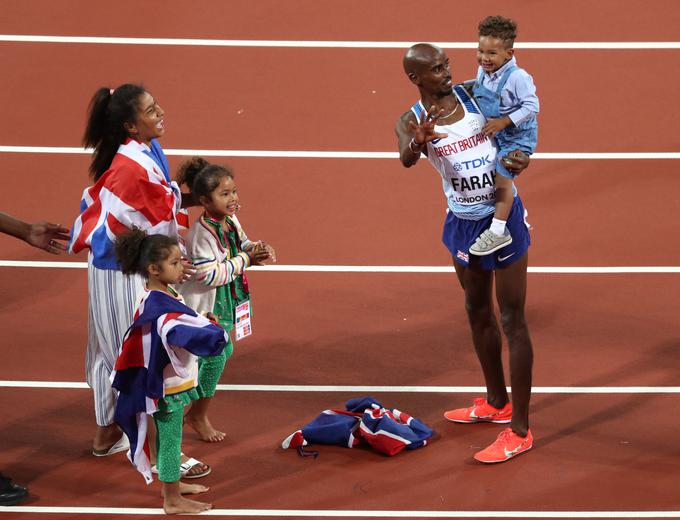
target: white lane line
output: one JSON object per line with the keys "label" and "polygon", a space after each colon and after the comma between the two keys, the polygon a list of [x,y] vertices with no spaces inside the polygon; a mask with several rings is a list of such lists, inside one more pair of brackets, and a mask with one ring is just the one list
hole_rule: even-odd
{"label": "white lane line", "polygon": [[[360,159],[398,159],[398,152],[337,151],[273,150],[239,150],[217,149],[164,149],[167,156],[190,156],[197,155],[213,157],[283,158]],[[680,159],[680,152],[540,152],[532,155],[532,159],[565,160],[626,160],[637,159],[644,160],[667,159]],[[75,147],[27,146],[0,145],[0,153],[58,154],[91,154],[92,150]]]}
{"label": "white lane line", "polygon": [[[377,393],[472,393],[485,392],[485,387],[479,386],[377,386],[355,385],[298,385],[218,384],[217,389],[221,391],[268,392],[305,392],[312,393],[316,392]],[[680,394],[680,386],[613,386],[609,387],[587,386],[569,386],[563,387],[552,386],[548,387],[532,387],[532,394]],[[0,380],[0,388],[39,388],[62,389],[85,389],[89,388],[86,382],[49,381],[24,381]],[[507,387],[509,393],[511,388]]]}
{"label": "white lane line", "polygon": [[[680,518],[680,511],[488,511],[471,510],[467,511],[405,510],[345,510],[319,509],[315,510],[301,509],[213,509],[200,514],[203,516],[283,517],[312,517],[316,518],[339,517],[366,518]],[[165,515],[164,510],[157,508],[78,507],[22,506],[0,507],[0,513],[31,513],[46,514],[59,513],[63,514],[156,515]]]}
{"label": "white lane line", "polygon": [[[450,273],[454,272],[453,266],[392,266],[332,265],[269,265],[265,266],[253,266],[248,269],[252,271],[275,272],[323,272],[346,273]],[[539,274],[657,274],[680,273],[680,266],[528,266],[528,272]],[[0,267],[35,268],[87,269],[87,262],[0,260]]]}
{"label": "white lane line", "polygon": [[[217,39],[183,38],[112,37],[92,36],[23,35],[0,34],[0,41],[22,43],[54,43],[142,45],[181,46],[244,47],[320,48],[348,48],[405,49],[418,42],[400,41],[329,41],[307,40],[239,40]],[[648,49],[680,49],[680,41],[626,41],[612,42],[600,41],[588,42],[578,41],[576,42],[517,42],[514,47],[522,49],[573,49],[584,50],[605,49],[609,50]],[[478,42],[431,42],[440,47],[448,49],[477,49]]]}

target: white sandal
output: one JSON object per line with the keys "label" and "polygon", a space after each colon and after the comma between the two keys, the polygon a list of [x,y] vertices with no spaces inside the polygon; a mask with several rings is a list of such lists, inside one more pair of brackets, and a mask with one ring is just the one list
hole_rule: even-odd
{"label": "white sandal", "polygon": [[[189,458],[186,462],[182,463],[180,467],[180,473],[182,478],[191,479],[201,478],[211,473],[211,467],[194,458]],[[188,474],[191,469],[198,465],[204,465],[206,468],[206,470],[200,473],[192,475]]]}
{"label": "white sandal", "polygon": [[92,450],[92,454],[96,457],[104,457],[112,455],[120,452],[129,450],[129,441],[126,435],[124,433],[121,438],[112,446],[107,450]]}
{"label": "white sandal", "polygon": [[[195,479],[204,477],[211,473],[211,467],[208,465],[198,460],[193,458],[189,458],[188,460],[180,465],[180,474],[181,478],[191,479]],[[206,466],[206,470],[200,473],[192,475],[188,475],[192,468],[198,465],[202,465]],[[151,466],[151,472],[158,475],[158,470],[156,465]]]}

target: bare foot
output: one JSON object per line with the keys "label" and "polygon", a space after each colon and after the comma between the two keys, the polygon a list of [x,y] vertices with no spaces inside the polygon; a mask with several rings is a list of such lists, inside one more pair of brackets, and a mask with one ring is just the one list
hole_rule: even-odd
{"label": "bare foot", "polygon": [[221,442],[225,439],[226,435],[224,432],[219,431],[214,428],[206,416],[200,417],[195,417],[189,413],[185,416],[185,420],[198,435],[200,439],[206,442]]}
{"label": "bare foot", "polygon": [[[179,493],[183,495],[194,494],[198,494],[206,492],[211,488],[198,484],[190,484],[179,481]],[[165,490],[163,487],[161,490],[161,496],[165,499]]]}
{"label": "bare foot", "polygon": [[206,486],[198,484],[191,484],[180,481],[179,488],[181,495],[198,494],[203,493],[209,491],[210,488]]}
{"label": "bare foot", "polygon": [[164,498],[164,505],[163,507],[166,514],[184,514],[182,513],[195,514],[212,509],[212,504],[192,500],[181,497]]}

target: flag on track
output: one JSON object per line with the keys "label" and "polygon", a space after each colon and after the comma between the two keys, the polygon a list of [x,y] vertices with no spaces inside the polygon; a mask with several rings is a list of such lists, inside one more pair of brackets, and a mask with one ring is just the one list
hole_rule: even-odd
{"label": "flag on track", "polygon": [[[130,441],[129,460],[143,475],[148,484],[152,481],[148,441],[146,437],[148,416],[156,412],[158,400],[164,396],[164,370],[170,363],[175,374],[180,377],[187,377],[190,371],[184,350],[196,356],[219,355],[228,341],[227,333],[221,328],[168,294],[153,290],[145,293],[135,314],[133,323],[124,338],[122,349],[111,376],[112,386],[119,391],[114,418]],[[196,359],[191,357],[191,362],[196,363]]]}
{"label": "flag on track", "polygon": [[360,397],[346,402],[346,411],[336,410],[325,410],[311,422],[285,439],[282,443],[283,449],[304,447],[310,444],[331,444],[351,448],[364,441],[377,451],[392,456],[405,449],[410,450],[425,446],[433,434],[433,430],[417,419],[396,409],[386,409],[372,397]]}

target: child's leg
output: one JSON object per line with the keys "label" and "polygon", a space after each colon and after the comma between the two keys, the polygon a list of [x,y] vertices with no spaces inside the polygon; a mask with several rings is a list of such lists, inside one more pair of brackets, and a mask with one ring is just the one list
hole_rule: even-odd
{"label": "child's leg", "polygon": [[183,417],[182,410],[177,410],[167,413],[159,411],[154,414],[154,420],[157,432],[156,439],[156,451],[158,474],[159,481],[163,482],[162,495],[164,499],[164,510],[167,514],[188,513],[199,513],[211,508],[212,504],[185,499],[181,494],[192,494],[206,492],[209,488],[199,485],[191,485],[180,482],[181,448]]}
{"label": "child's leg", "polygon": [[513,184],[512,175],[502,164],[502,158],[507,154],[507,150],[499,151],[496,163],[495,188],[495,212],[489,229],[483,231],[469,250],[472,255],[483,256],[488,255],[512,243],[512,238],[505,227],[514,201]]}
{"label": "child's leg", "polygon": [[218,383],[223,371],[226,361],[231,355],[233,351],[231,340],[219,356],[211,356],[200,358],[199,362],[198,391],[201,398],[193,402],[189,411],[186,415],[186,421],[198,434],[200,439],[209,442],[221,442],[225,437],[225,433],[215,429],[210,422],[207,416],[207,412],[215,392]]}
{"label": "child's leg", "polygon": [[502,160],[512,151],[519,148],[514,143],[499,136],[497,140],[499,147],[496,159],[495,194],[496,197],[494,218],[490,229],[498,236],[504,235],[506,231],[505,225],[509,216],[513,203],[514,196],[512,186],[515,175],[507,169]]}
{"label": "child's leg", "polygon": [[[496,196],[495,203],[495,209],[494,218],[503,222],[503,228],[505,227],[505,223],[508,219],[514,198],[512,189],[513,181],[507,177],[497,174],[495,178],[495,192]],[[496,234],[503,234],[505,230],[504,228],[502,232]]]}
{"label": "child's leg", "polygon": [[[156,428],[155,421],[152,416],[148,421],[147,430],[147,438],[149,443],[150,455],[150,461],[152,466],[156,466]],[[193,465],[184,476],[186,478],[198,478],[208,474],[210,471],[210,467],[205,463],[198,461],[198,463]],[[182,452],[181,459],[182,465],[192,458],[183,453]]]}

